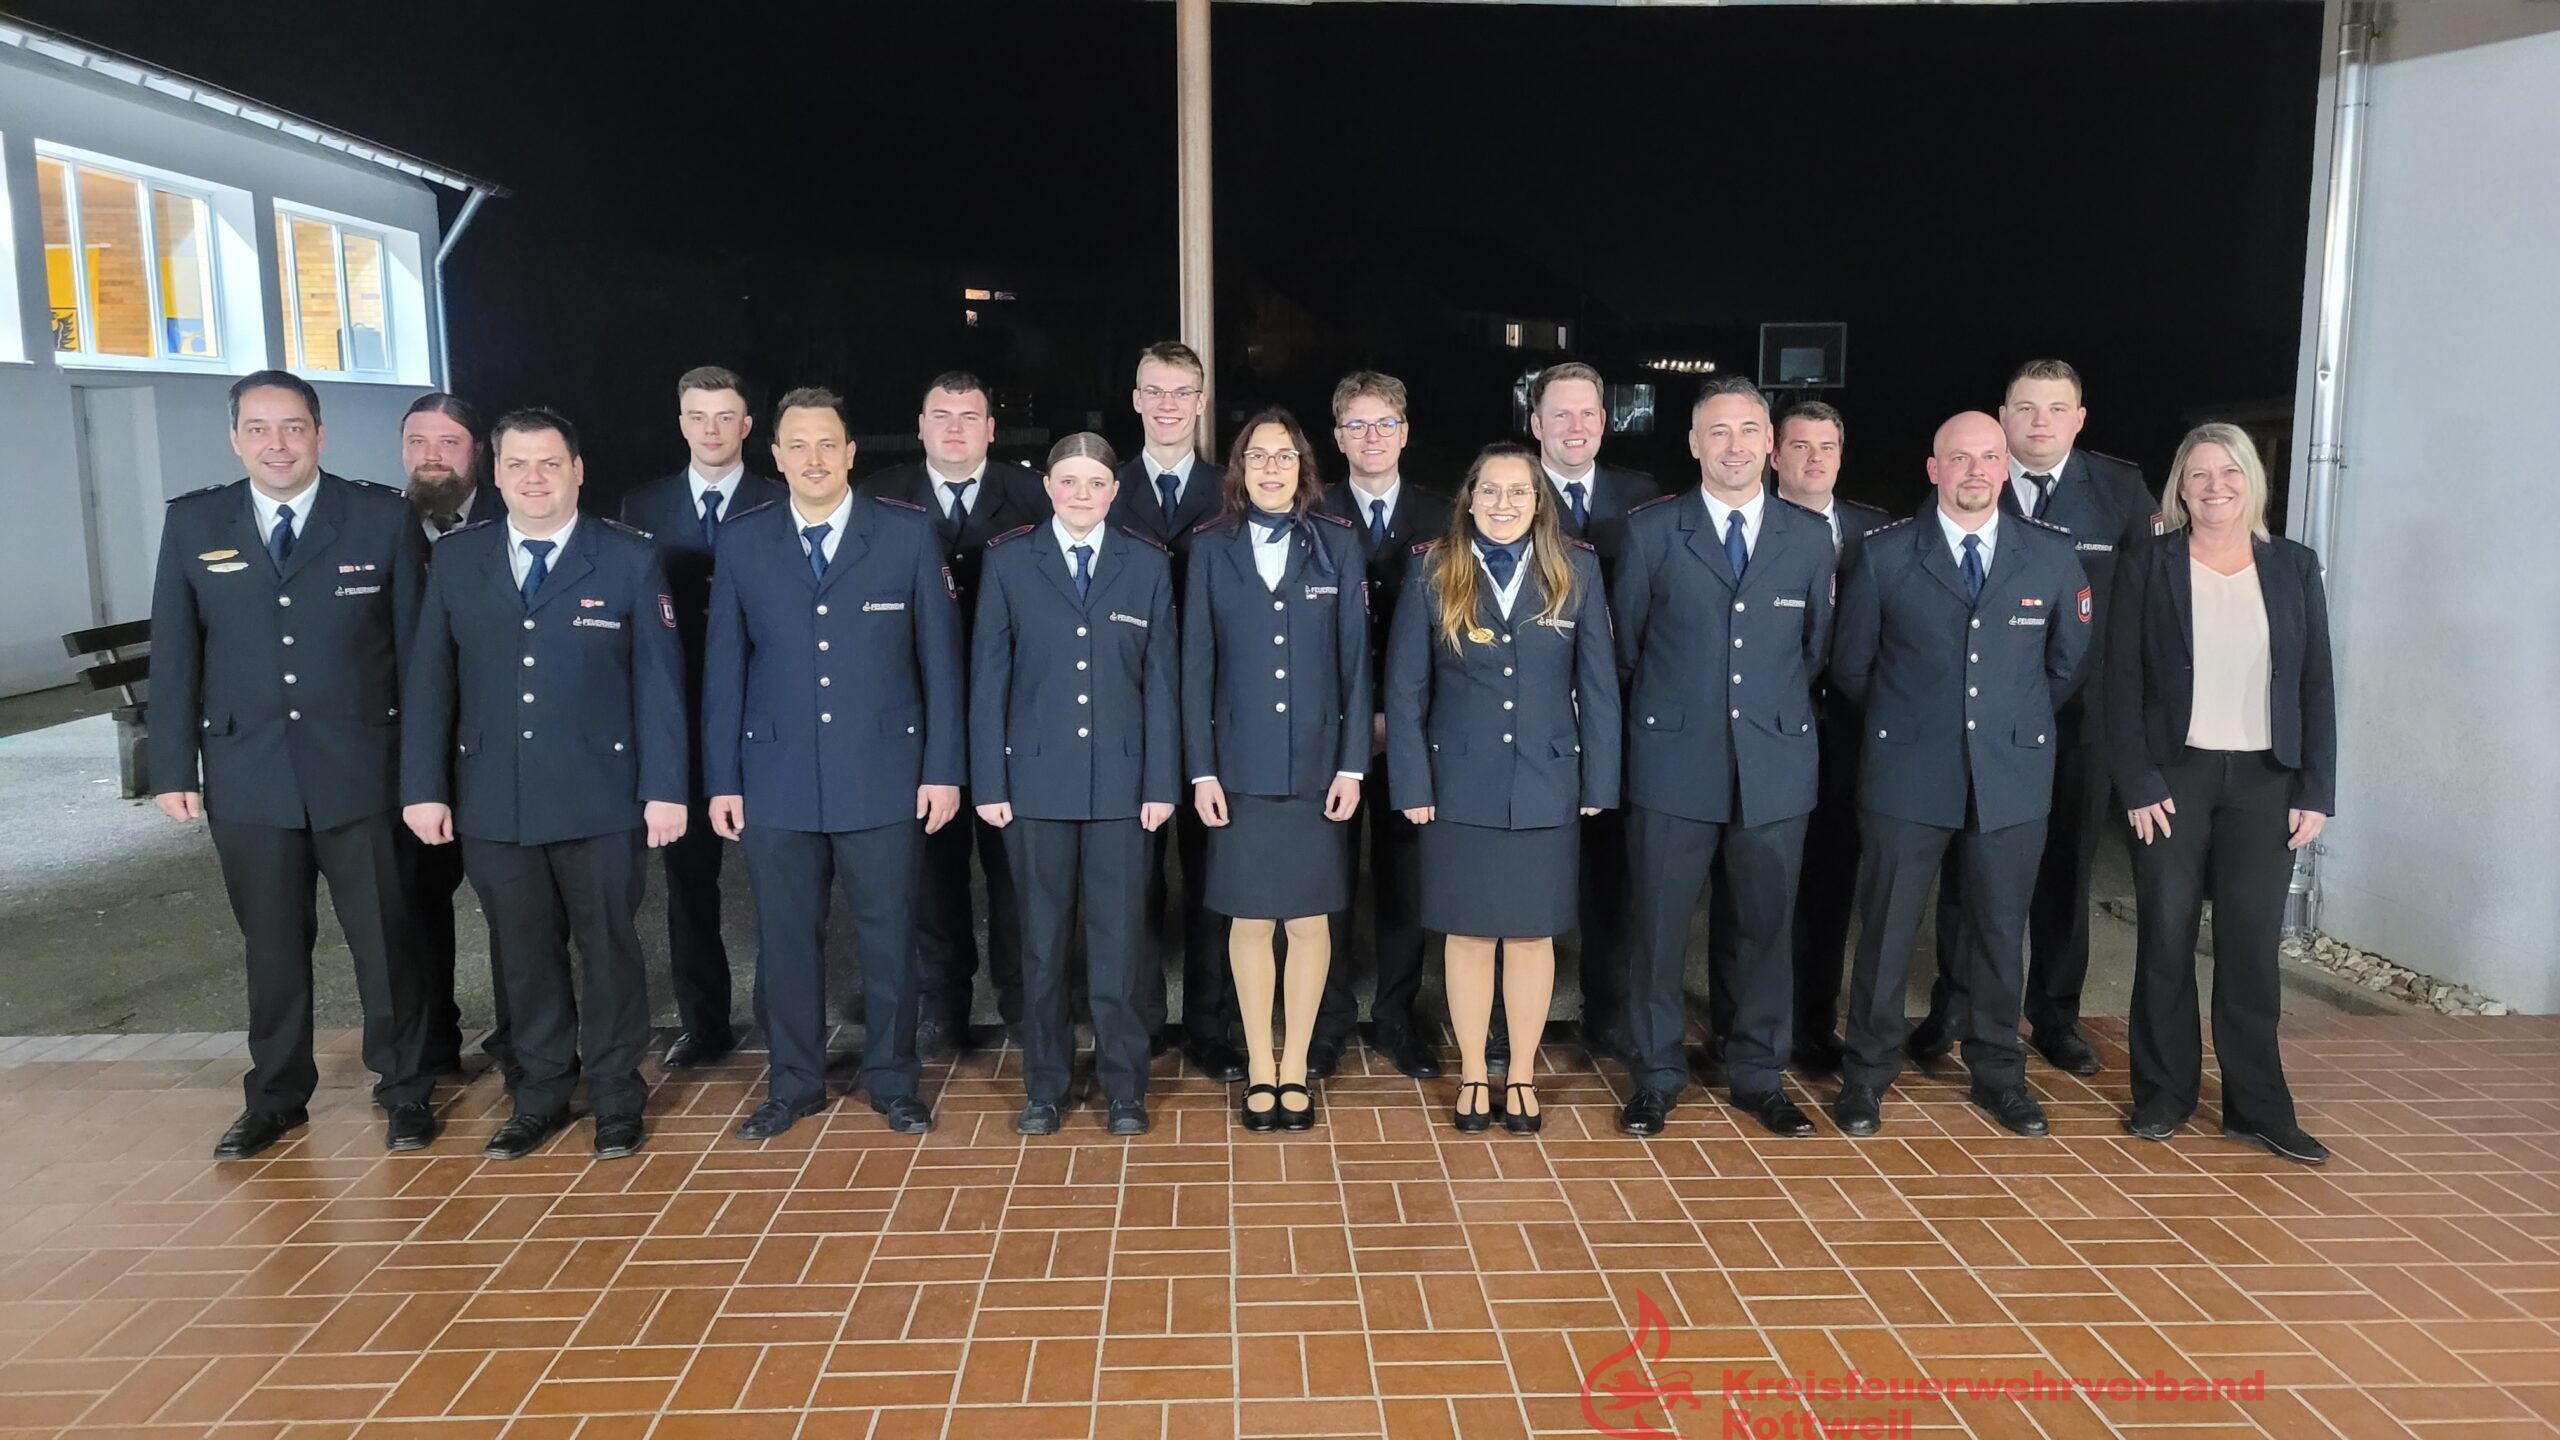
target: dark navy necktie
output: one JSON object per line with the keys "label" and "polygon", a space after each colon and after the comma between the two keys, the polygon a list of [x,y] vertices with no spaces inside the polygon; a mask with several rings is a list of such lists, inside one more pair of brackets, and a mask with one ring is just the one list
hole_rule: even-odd
{"label": "dark navy necktie", "polygon": [[724,499],[722,492],[715,489],[708,489],[702,494],[701,531],[703,543],[706,549],[714,548]]}
{"label": "dark navy necktie", "polygon": [[947,512],[948,523],[955,531],[965,527],[968,514],[965,501],[969,489],[977,483],[975,479],[970,479],[948,485],[950,500]]}
{"label": "dark navy necktie", "polygon": [[2035,503],[2030,513],[2034,518],[2043,519],[2047,512],[2054,492],[2056,479],[2054,475],[2029,472],[2023,476],[2037,487]]}
{"label": "dark navy necktie", "polygon": [[1076,564],[1075,581],[1080,599],[1088,597],[1091,578],[1089,568],[1094,548],[1087,544],[1078,544],[1070,548]]}
{"label": "dark navy necktie", "polygon": [[1385,503],[1383,499],[1371,499],[1370,504],[1370,514],[1368,531],[1370,544],[1373,550],[1384,544],[1387,530],[1385,512]]}
{"label": "dark navy necktie", "polygon": [[824,541],[831,529],[831,525],[824,523],[805,527],[801,532],[808,549],[808,558],[813,577],[822,579],[828,564]]}
{"label": "dark navy necktie", "polygon": [[1979,535],[1967,534],[1963,540],[1963,553],[1962,570],[1970,597],[1977,603],[1985,585],[1985,573],[1980,554],[1980,539]]}
{"label": "dark navy necktie", "polygon": [[1737,581],[1742,577],[1748,562],[1748,551],[1744,534],[1744,517],[1739,510],[1729,512],[1724,538],[1725,552]]}
{"label": "dark navy necktie", "polygon": [[520,597],[525,607],[530,608],[548,573],[547,556],[555,547],[555,541],[528,539],[521,542],[523,548],[530,558],[524,577],[520,585]]}
{"label": "dark navy necktie", "polygon": [[1564,487],[1570,502],[1574,530],[1578,533],[1587,527],[1588,519],[1585,484],[1577,481],[1569,483]]}
{"label": "dark navy necktie", "polygon": [[274,565],[280,573],[289,559],[295,540],[292,524],[294,514],[292,505],[279,505],[277,519],[268,539],[267,549]]}
{"label": "dark navy necktie", "polygon": [[1168,471],[1159,473],[1156,483],[1163,511],[1169,523],[1177,507],[1179,495],[1179,481],[1173,472]]}
{"label": "dark navy necktie", "polygon": [[1509,589],[1517,568],[1519,557],[1512,547],[1497,545],[1479,545],[1479,553],[1498,589]]}

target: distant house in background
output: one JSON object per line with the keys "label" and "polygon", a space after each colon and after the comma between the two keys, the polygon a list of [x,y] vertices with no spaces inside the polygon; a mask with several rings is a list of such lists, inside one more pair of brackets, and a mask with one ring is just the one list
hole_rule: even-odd
{"label": "distant house in background", "polygon": [[435,187],[487,195],[494,187],[56,33],[0,17],[0,432],[9,435],[7,522],[0,524],[0,696],[63,683],[72,672],[57,637],[68,630],[147,616],[164,499],[241,473],[226,445],[225,391],[238,376],[272,366],[298,371],[321,391],[328,469],[351,476],[398,481],[397,419],[411,399],[442,381],[436,263],[443,232]]}

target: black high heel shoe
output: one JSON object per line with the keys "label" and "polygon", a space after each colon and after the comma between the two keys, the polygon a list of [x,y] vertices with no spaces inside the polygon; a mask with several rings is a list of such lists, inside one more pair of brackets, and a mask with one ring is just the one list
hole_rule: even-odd
{"label": "black high heel shoe", "polygon": [[[1276,1107],[1280,1120],[1280,1128],[1294,1132],[1310,1131],[1315,1123],[1315,1107],[1311,1091],[1305,1084],[1282,1084],[1277,1087],[1277,1094],[1280,1100]],[[1302,1109],[1289,1109],[1284,1101],[1292,1092],[1306,1099],[1306,1106]]]}
{"label": "black high heel shoe", "polygon": [[[1490,1105],[1490,1087],[1488,1081],[1462,1081],[1459,1085],[1459,1108],[1453,1109],[1453,1124],[1455,1129],[1464,1134],[1484,1133],[1489,1129],[1494,1117]],[[1486,1109],[1471,1112],[1463,1108],[1467,1093],[1470,1089],[1486,1091]]]}
{"label": "black high heel shoe", "polygon": [[[1267,1084],[1252,1084],[1245,1087],[1239,1102],[1239,1115],[1243,1127],[1249,1131],[1265,1133],[1280,1129],[1280,1116],[1277,1087]],[[1250,1103],[1258,1095],[1269,1095],[1273,1097],[1271,1107],[1257,1110]]]}
{"label": "black high heel shoe", "polygon": [[1505,1085],[1505,1104],[1502,1117],[1505,1128],[1512,1133],[1521,1134],[1537,1133],[1542,1129],[1543,1111],[1527,1113],[1515,1107],[1512,1098],[1514,1091],[1529,1091],[1534,1099],[1534,1087],[1532,1082],[1516,1082]]}

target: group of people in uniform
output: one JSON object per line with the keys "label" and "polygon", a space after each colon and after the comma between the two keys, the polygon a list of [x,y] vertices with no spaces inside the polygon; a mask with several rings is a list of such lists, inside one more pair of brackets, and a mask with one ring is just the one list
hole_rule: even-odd
{"label": "group of people in uniform", "polygon": [[[539,408],[482,425],[458,396],[428,394],[403,419],[405,491],[324,473],[319,396],[293,374],[264,370],[233,387],[231,443],[248,476],[171,502],[154,601],[149,755],[161,810],[209,823],[247,952],[252,1068],[219,1157],[257,1155],[308,1118],[317,879],[325,876],[354,960],[390,1149],[434,1141],[436,1078],[461,1069],[452,896],[468,878],[488,919],[498,1013],[487,1049],[515,1101],[484,1153],[512,1160],[567,1128],[582,1079],[600,1159],[643,1147],[651,1005],[636,927],[649,848],[662,856],[679,1070],[722,1060],[741,1035],[720,926],[724,841],[737,842],[757,906],[756,1012],[772,1051],[766,1094],[736,1134],[767,1140],[829,1105],[825,939],[832,886],[853,919],[864,1031],[857,1087],[896,1132],[932,1129],[921,1066],[975,1047],[976,871],[987,899],[985,965],[1025,1080],[1020,1132],[1055,1134],[1073,1107],[1076,1010],[1088,1014],[1105,1128],[1144,1134],[1151,1060],[1171,1049],[1238,1092],[1243,1129],[1307,1130],[1358,1026],[1348,954],[1370,954],[1369,1046],[1405,1075],[1440,1077],[1436,1027],[1419,1012],[1426,930],[1443,935],[1457,1130],[1541,1128],[1536,1072],[1563,933],[1579,931],[1584,1046],[1628,1072],[1620,1129],[1658,1135],[1699,1069],[1721,1067],[1732,1104],[1775,1135],[1813,1134],[1786,1073],[1836,1074],[1835,1126],[1872,1135],[1900,1066],[1962,1050],[1974,1104],[2014,1133],[2046,1134],[2019,1037],[2063,1071],[2100,1068],[2079,1026],[2093,852],[2115,808],[2133,845],[2142,929],[2133,1022],[2134,1134],[2169,1137],[2201,1098],[2194,940],[2214,902],[2224,1133],[2311,1162],[2276,1056],[2275,950],[2288,852],[2316,836],[2334,789],[2334,720],[2318,563],[2265,531],[2266,478],[2245,433],[2213,425],[2190,434],[2157,500],[2134,467],[2081,449],[2081,378],[2058,360],[2022,366],[1996,412],[1955,415],[1936,434],[1918,513],[1898,517],[1837,495],[1846,420],[1820,401],[1773,413],[1748,380],[1708,381],[1688,415],[1699,484],[1672,490],[1599,460],[1610,419],[1600,374],[1562,362],[1530,386],[1530,443],[1485,446],[1450,499],[1405,479],[1409,393],[1392,375],[1354,372],[1333,393],[1330,458],[1286,409],[1252,414],[1219,468],[1201,454],[1207,375],[1194,351],[1162,342],[1137,362],[1138,454],[1079,432],[1032,468],[994,462],[991,389],[963,371],[934,378],[917,417],[924,458],[854,482],[855,443],[837,395],[797,388],[771,407],[773,480],[745,467],[756,416],[737,374],[703,366],[676,384],[688,466],[629,491],[616,520],[580,512],[584,465],[574,424]],[[1684,1044],[1690,924],[1709,898],[1709,1053]],[[1940,979],[1923,1022],[1905,1019],[1905,970],[1933,898]],[[1182,952],[1178,1034],[1159,955]]]}

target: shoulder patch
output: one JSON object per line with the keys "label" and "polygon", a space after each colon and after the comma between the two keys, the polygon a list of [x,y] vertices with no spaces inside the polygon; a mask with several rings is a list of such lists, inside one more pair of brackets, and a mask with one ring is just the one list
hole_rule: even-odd
{"label": "shoulder patch", "polygon": [[1322,509],[1312,509],[1307,513],[1316,519],[1328,522],[1346,529],[1352,528],[1352,523],[1349,519]]}
{"label": "shoulder patch", "polygon": [[393,486],[388,484],[367,479],[354,479],[351,483],[373,489],[380,490],[396,495],[404,494],[401,487]]}
{"label": "shoulder patch", "polygon": [[1025,524],[990,538],[986,543],[988,548],[999,546],[1030,533],[1039,527],[1035,524]]}
{"label": "shoulder patch", "polygon": [[165,504],[215,493],[227,488],[229,484],[238,482],[221,482],[169,497]]}
{"label": "shoulder patch", "polygon": [[884,494],[875,493],[872,498],[885,505],[921,514],[928,513],[925,506],[914,502]]}
{"label": "shoulder patch", "polygon": [[2087,450],[2083,452],[2094,458],[2104,460],[2138,471],[2140,467],[2135,462],[2119,457],[2093,450]]}
{"label": "shoulder patch", "polygon": [[1432,549],[1437,542],[1430,539],[1412,544],[1410,554],[1416,556],[1424,555]]}
{"label": "shoulder patch", "polygon": [[1672,502],[1682,497],[1676,494],[1658,496],[1630,508],[1627,513],[1631,516]]}
{"label": "shoulder patch", "polygon": [[1150,535],[1133,530],[1115,527],[1112,533],[1116,536],[1125,538],[1141,543],[1169,556],[1170,552],[1168,545]]}
{"label": "shoulder patch", "polygon": [[1890,515],[1891,512],[1881,507],[1841,497],[1835,496],[1835,505],[1840,507],[1876,515]]}

